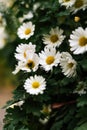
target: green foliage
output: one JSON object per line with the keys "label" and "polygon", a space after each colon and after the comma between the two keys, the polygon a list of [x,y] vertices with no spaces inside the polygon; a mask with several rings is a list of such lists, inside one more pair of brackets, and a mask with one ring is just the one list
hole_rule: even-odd
{"label": "green foliage", "polygon": [[[40,68],[35,72],[32,72],[32,71],[28,73],[21,71],[17,74],[17,86],[13,93],[13,99],[7,103],[5,107],[7,111],[5,117],[4,122],[5,122],[3,130],[87,130],[87,111],[86,113],[87,107],[87,51],[83,54],[75,55],[70,51],[69,42],[70,35],[72,31],[79,27],[87,28],[87,16],[84,14],[87,14],[87,8],[85,11],[79,10],[76,14],[72,14],[69,9],[67,9],[59,4],[58,0],[43,0],[45,1],[39,0],[15,0],[14,4],[9,8],[5,8],[7,9],[0,8],[1,13],[2,11],[7,24],[6,29],[10,37],[9,37],[7,45],[1,50],[1,59],[6,58],[7,63],[9,67],[13,71],[17,62],[15,59],[14,55],[16,47],[21,43],[27,43],[32,42],[35,46],[36,44],[36,50],[37,54],[43,50],[45,46],[42,41],[43,35],[49,33],[49,32],[51,28],[55,28],[57,26],[62,29],[64,30],[64,34],[66,37],[63,42],[59,48],[57,46],[56,50],[62,52],[69,52],[77,62],[77,73],[76,77],[66,77],[62,72],[61,68],[57,67],[53,67],[52,71],[46,72],[44,69]],[[43,94],[33,95],[31,95],[25,91],[24,87],[23,87],[25,80],[31,76],[34,76],[35,74],[39,75],[43,75],[43,76],[46,80],[46,89]],[[34,16],[30,19],[26,19],[22,22],[32,21],[35,26],[35,31],[34,36],[31,37],[27,40],[22,39],[24,40],[18,38],[17,34],[17,30],[21,24],[19,20],[19,18],[24,17],[22,16],[30,11],[32,11],[33,15]],[[51,112],[45,113],[40,110],[42,110],[44,105],[48,106],[50,105]],[[21,105],[15,105],[12,109],[11,105],[18,102],[21,101],[25,102]],[[40,4],[37,9],[38,10],[33,10],[33,6],[38,3]],[[76,22],[74,20],[75,15],[80,17],[80,21]],[[41,118],[42,122],[40,120]],[[46,121],[45,123],[43,122]]]}

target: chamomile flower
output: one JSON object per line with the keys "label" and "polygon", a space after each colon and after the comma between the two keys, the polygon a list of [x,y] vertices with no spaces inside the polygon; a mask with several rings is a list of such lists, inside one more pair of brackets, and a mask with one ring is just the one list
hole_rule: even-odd
{"label": "chamomile flower", "polygon": [[24,87],[27,93],[32,94],[30,95],[34,95],[43,94],[43,93],[46,88],[46,82],[44,77],[35,75],[34,77],[32,76],[25,81]]}
{"label": "chamomile flower", "polygon": [[20,39],[26,39],[26,40],[31,37],[34,33],[35,27],[36,26],[31,23],[33,22],[26,22],[28,23],[24,23],[18,28],[17,35],[18,35]]}
{"label": "chamomile flower", "polygon": [[59,0],[59,2],[62,6],[66,6],[66,8],[68,8],[72,6],[75,2],[75,0]]}
{"label": "chamomile flower", "polygon": [[76,67],[77,63],[76,62],[68,52],[62,52],[61,55],[60,62],[60,66],[64,75],[67,77],[74,77],[76,74]]}
{"label": "chamomile flower", "polygon": [[39,56],[38,55],[34,53],[32,54],[33,53],[28,53],[28,54],[25,61],[23,62],[24,61],[19,61],[17,66],[16,67],[15,71],[13,71],[13,74],[16,74],[21,70],[28,72],[35,71],[38,69],[39,61]]}
{"label": "chamomile flower", "polygon": [[48,46],[52,46],[56,47],[57,46],[58,48],[63,41],[65,37],[63,34],[63,30],[62,29],[58,29],[60,28],[58,27],[54,28],[51,28],[51,32],[50,30],[49,34],[44,34],[43,37],[43,43],[47,45]]}
{"label": "chamomile flower", "polygon": [[29,44],[24,44],[22,43],[19,45],[18,46],[16,49],[15,58],[20,61],[26,61],[26,58],[29,52],[30,55],[30,53],[34,53],[35,51],[36,45],[34,45],[30,42]]}
{"label": "chamomile flower", "polygon": [[27,71],[25,72],[29,72],[34,71],[34,72],[38,69],[39,61],[39,56],[36,54],[35,53],[33,54],[29,53],[31,54],[28,53],[27,59],[24,63],[21,69],[22,70]]}
{"label": "chamomile flower", "polygon": [[77,27],[79,28],[75,29],[76,30],[71,32],[73,33],[70,35],[70,40],[69,41],[71,49],[69,50],[73,51],[74,54],[81,54],[87,51],[87,28],[83,29],[82,27]]}
{"label": "chamomile flower", "polygon": [[40,61],[40,65],[47,71],[52,70],[53,66],[57,66],[59,62],[60,58],[60,53],[55,51],[57,50],[53,47],[45,47],[43,52],[42,50],[40,54],[39,52]]}
{"label": "chamomile flower", "polygon": [[81,10],[85,10],[87,7],[87,0],[75,0],[75,2],[73,6],[72,6],[70,10],[71,10],[71,12],[75,13],[80,10],[83,9]]}

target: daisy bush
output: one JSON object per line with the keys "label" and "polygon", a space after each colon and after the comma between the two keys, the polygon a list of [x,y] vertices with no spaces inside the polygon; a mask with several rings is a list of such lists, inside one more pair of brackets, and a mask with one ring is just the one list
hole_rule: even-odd
{"label": "daisy bush", "polygon": [[[17,86],[13,93],[13,99],[7,103],[5,107],[7,111],[4,120],[4,126],[3,130],[86,130],[87,128],[87,75],[87,14],[87,0],[49,0],[51,1],[43,0],[45,1],[37,0],[14,0],[13,4],[5,9],[4,7],[5,5],[2,6],[1,11],[6,21],[6,28],[8,32],[10,41],[8,43],[1,51],[6,53],[8,63],[12,69],[12,73],[17,79]],[[4,32],[4,34],[1,38],[1,41],[4,35],[6,36]],[[3,31],[2,28],[0,33]]]}

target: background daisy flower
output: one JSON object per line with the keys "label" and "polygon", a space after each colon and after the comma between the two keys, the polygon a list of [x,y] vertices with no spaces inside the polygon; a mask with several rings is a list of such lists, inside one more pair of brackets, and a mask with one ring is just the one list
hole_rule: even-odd
{"label": "background daisy flower", "polygon": [[63,30],[61,29],[58,28],[60,27],[55,27],[57,28],[52,28],[50,32],[48,33],[50,34],[44,34],[43,37],[43,43],[47,45],[48,46],[54,46],[54,47],[58,46],[58,48],[63,41],[65,37],[63,34]]}
{"label": "background daisy flower", "polygon": [[71,47],[70,50],[73,51],[74,54],[79,54],[83,53],[87,51],[87,28],[83,29],[82,27],[77,27],[79,28],[75,29],[76,30],[71,32],[73,33],[70,35],[70,41],[69,39],[70,47]]}
{"label": "background daisy flower", "polygon": [[52,70],[53,66],[57,66],[59,62],[60,57],[60,53],[55,51],[57,50],[56,49],[52,47],[45,47],[43,52],[42,50],[40,54],[39,52],[40,60],[40,65],[47,71]]}
{"label": "background daisy flower", "polygon": [[61,55],[60,62],[60,66],[62,69],[63,74],[67,77],[72,77],[76,75],[76,67],[77,63],[76,62],[68,52],[62,52]]}
{"label": "background daisy flower", "polygon": [[35,51],[36,45],[34,45],[30,42],[29,44],[24,44],[22,43],[19,45],[18,46],[16,49],[15,58],[18,60],[22,61],[26,61],[26,56],[27,58],[28,53],[34,53]]}
{"label": "background daisy flower", "polygon": [[32,94],[30,95],[34,95],[43,94],[43,93],[46,88],[46,82],[44,77],[35,75],[34,77],[32,76],[25,81],[24,87],[27,93]]}
{"label": "background daisy flower", "polygon": [[87,0],[75,0],[75,2],[73,6],[72,6],[70,10],[71,10],[71,12],[75,13],[80,10],[83,9],[81,10],[85,10],[87,7]]}
{"label": "background daisy flower", "polygon": [[59,0],[59,2],[62,6],[66,6],[66,8],[68,8],[72,6],[75,2],[75,0]]}
{"label": "background daisy flower", "polygon": [[35,27],[36,26],[31,23],[33,22],[26,22],[28,23],[23,23],[18,29],[17,34],[20,39],[26,39],[26,40],[31,37],[34,33]]}

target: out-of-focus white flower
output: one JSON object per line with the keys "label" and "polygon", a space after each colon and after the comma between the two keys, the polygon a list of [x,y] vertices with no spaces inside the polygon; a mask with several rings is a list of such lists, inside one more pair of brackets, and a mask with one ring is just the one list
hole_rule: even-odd
{"label": "out-of-focus white flower", "polygon": [[17,102],[9,106],[8,108],[15,108],[13,107],[18,106],[21,107],[23,105],[24,101],[21,101]]}
{"label": "out-of-focus white flower", "polygon": [[59,0],[59,2],[62,6],[66,6],[66,8],[68,8],[72,6],[75,2],[75,0]]}
{"label": "out-of-focus white flower", "polygon": [[75,89],[73,93],[76,93],[80,95],[80,96],[86,94],[87,92],[86,84],[82,81],[80,81],[80,83],[79,81],[76,89]]}
{"label": "out-of-focus white flower", "polygon": [[8,36],[7,32],[6,32],[4,27],[2,25],[0,28],[0,49],[2,49],[5,45],[7,42]]}
{"label": "out-of-focus white flower", "polygon": [[87,7],[87,0],[75,0],[75,2],[73,6],[72,6],[70,10],[71,10],[71,12],[75,13],[80,10],[83,9],[81,10],[85,10]]}
{"label": "out-of-focus white flower", "polygon": [[36,10],[40,7],[40,3],[38,2],[36,2],[33,6],[33,11],[36,12]]}
{"label": "out-of-focus white flower", "polygon": [[15,0],[0,0],[0,3],[4,4],[7,8],[12,7],[13,3],[14,5]]}
{"label": "out-of-focus white flower", "polygon": [[24,87],[27,93],[32,94],[30,95],[34,95],[43,94],[43,93],[46,88],[46,82],[44,77],[35,75],[34,77],[32,76],[25,81]]}
{"label": "out-of-focus white flower", "polygon": [[25,20],[31,20],[29,19],[33,18],[33,14],[30,10],[28,13],[23,15],[24,16],[19,18],[19,22],[23,22]]}
{"label": "out-of-focus white flower", "polygon": [[76,67],[77,63],[76,62],[68,52],[62,52],[61,55],[60,62],[60,66],[62,69],[63,74],[67,77],[74,77],[76,74]]}
{"label": "out-of-focus white flower", "polygon": [[78,27],[78,28],[74,30],[76,31],[72,31],[72,34],[70,36],[70,41],[69,39],[70,47],[71,47],[70,50],[73,51],[74,54],[81,54],[87,51],[87,28],[83,29],[82,27]]}
{"label": "out-of-focus white flower", "polygon": [[26,40],[31,37],[34,33],[35,27],[36,26],[31,23],[33,22],[26,22],[28,23],[24,23],[18,28],[17,35],[18,35],[20,39],[26,39]]}
{"label": "out-of-focus white flower", "polygon": [[55,51],[57,50],[53,47],[45,47],[43,52],[42,50],[40,54],[39,52],[40,60],[40,65],[47,71],[52,70],[53,66],[57,66],[59,62],[60,58],[60,53]]}
{"label": "out-of-focus white flower", "polygon": [[43,43],[47,45],[48,46],[52,46],[56,47],[57,46],[58,48],[63,41],[65,37],[63,34],[63,30],[62,29],[58,29],[60,28],[58,27],[54,28],[51,28],[51,32],[50,30],[49,34],[44,34],[43,37]]}
{"label": "out-of-focus white flower", "polygon": [[26,58],[29,52],[29,55],[31,53],[32,55],[35,51],[36,45],[34,45],[30,42],[29,44],[24,44],[22,43],[19,45],[18,46],[16,49],[15,58],[20,61],[26,61]]}

